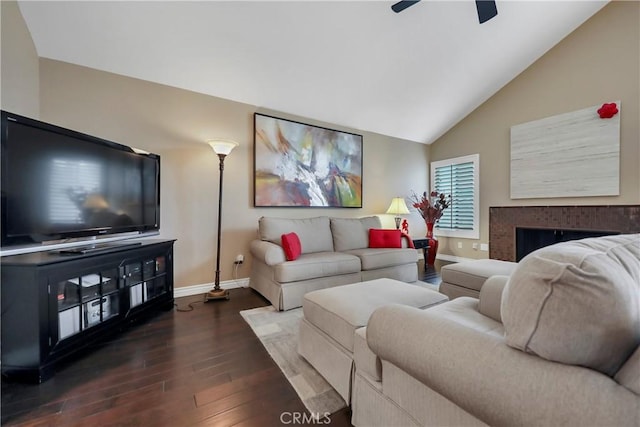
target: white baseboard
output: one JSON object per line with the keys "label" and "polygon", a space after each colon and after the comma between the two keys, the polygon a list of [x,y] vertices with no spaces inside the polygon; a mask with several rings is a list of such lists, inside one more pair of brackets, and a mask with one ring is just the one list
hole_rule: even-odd
{"label": "white baseboard", "polygon": [[[214,286],[214,283],[207,283],[205,284],[193,285],[189,286],[174,288],[174,298],[196,295],[200,294],[204,294],[211,290]],[[239,278],[241,279],[224,281],[219,284],[222,289],[231,289],[249,286],[249,278]]]}
{"label": "white baseboard", "polygon": [[[174,298],[184,297],[206,293],[214,287],[214,283],[201,284],[174,288]],[[220,283],[220,287],[223,289],[231,289],[245,287],[249,287],[249,278],[240,278],[235,280],[228,280]],[[444,261],[457,262],[471,261],[475,259],[443,254],[437,254],[436,258]],[[422,251],[420,251],[420,256],[422,255]]]}
{"label": "white baseboard", "polygon": [[436,259],[453,262],[462,262],[475,260],[475,259],[444,254],[439,254],[439,252],[436,256]]}

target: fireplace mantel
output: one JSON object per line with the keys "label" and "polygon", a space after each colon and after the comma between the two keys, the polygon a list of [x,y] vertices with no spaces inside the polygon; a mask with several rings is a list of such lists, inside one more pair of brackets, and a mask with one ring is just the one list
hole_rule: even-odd
{"label": "fireplace mantel", "polygon": [[516,248],[515,243],[516,227],[543,228],[570,230],[588,230],[609,231],[613,233],[635,233],[640,232],[640,205],[602,205],[598,206],[529,206],[507,207],[490,207],[489,212],[489,238],[490,258],[511,261],[516,261]]}

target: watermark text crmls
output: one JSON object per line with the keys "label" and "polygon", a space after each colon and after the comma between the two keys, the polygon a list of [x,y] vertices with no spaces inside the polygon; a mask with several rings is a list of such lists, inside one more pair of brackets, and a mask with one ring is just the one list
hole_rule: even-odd
{"label": "watermark text crmls", "polygon": [[331,424],[330,414],[329,412],[319,413],[321,412],[316,413],[296,412],[282,412],[280,415],[280,423],[287,425],[312,424],[324,425],[322,424]]}

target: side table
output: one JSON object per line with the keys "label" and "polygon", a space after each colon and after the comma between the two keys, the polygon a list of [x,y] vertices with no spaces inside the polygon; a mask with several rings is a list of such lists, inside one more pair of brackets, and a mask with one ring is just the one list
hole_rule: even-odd
{"label": "side table", "polygon": [[412,239],[415,249],[422,249],[424,258],[424,270],[427,271],[427,262],[429,246],[429,239],[425,238],[418,238],[416,239]]}

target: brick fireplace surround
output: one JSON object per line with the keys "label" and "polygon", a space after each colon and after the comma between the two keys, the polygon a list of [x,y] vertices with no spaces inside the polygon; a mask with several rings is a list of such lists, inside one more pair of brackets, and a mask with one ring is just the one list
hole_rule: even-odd
{"label": "brick fireplace surround", "polygon": [[604,205],[602,206],[533,206],[511,207],[490,207],[489,212],[489,236],[490,258],[509,261],[516,261],[515,233],[516,227],[574,230],[586,230],[609,231],[619,233],[640,233],[640,205]]}

